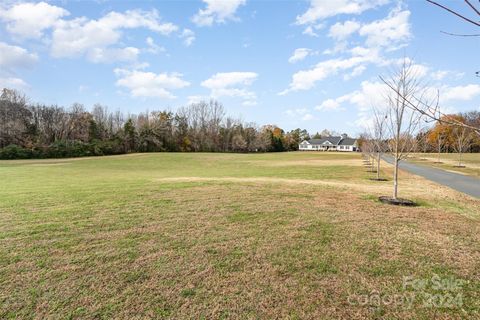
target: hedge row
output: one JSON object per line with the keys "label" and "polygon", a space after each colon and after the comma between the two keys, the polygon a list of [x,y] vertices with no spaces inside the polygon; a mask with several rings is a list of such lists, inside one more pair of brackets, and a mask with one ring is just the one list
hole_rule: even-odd
{"label": "hedge row", "polygon": [[0,149],[0,159],[8,160],[9,159],[23,159],[46,158],[65,158],[72,157],[97,156],[119,154],[125,153],[123,144],[119,141],[113,140],[111,141],[94,141],[90,143],[86,143],[78,141],[72,142],[58,141],[48,146],[36,147],[29,149],[13,144]]}

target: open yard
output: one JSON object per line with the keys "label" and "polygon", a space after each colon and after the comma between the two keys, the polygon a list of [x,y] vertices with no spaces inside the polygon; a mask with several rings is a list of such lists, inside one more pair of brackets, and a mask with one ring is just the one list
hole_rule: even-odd
{"label": "open yard", "polygon": [[434,153],[416,153],[411,155],[410,160],[417,163],[422,164],[433,166],[439,168],[446,170],[468,175],[480,178],[480,153],[468,153],[462,154],[462,165],[466,167],[454,167],[459,165],[459,155],[455,153],[442,153],[440,156],[440,163],[438,163],[438,154]]}
{"label": "open yard", "polygon": [[[383,205],[376,200],[379,195],[390,195],[392,181],[372,182],[359,153],[286,153],[250,154],[164,153],[54,160],[1,161],[0,169],[0,318],[37,319],[156,319],[312,319],[343,318],[347,319],[382,318],[421,319],[480,318],[480,201],[404,172],[400,175],[400,195],[417,201],[421,206],[408,208]],[[382,175],[390,177],[391,168],[386,166]]]}

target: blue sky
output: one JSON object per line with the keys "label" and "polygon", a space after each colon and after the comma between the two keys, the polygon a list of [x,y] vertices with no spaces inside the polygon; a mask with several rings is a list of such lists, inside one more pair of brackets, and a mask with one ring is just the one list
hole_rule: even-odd
{"label": "blue sky", "polygon": [[[480,79],[474,75],[479,68],[480,39],[473,37],[454,37],[443,34],[439,30],[457,33],[479,33],[475,28],[425,1],[355,0],[270,1],[236,0],[172,1],[69,1],[23,2],[6,0],[0,6],[0,87],[13,87],[24,91],[33,101],[68,106],[75,102],[84,103],[88,109],[95,103],[107,105],[112,110],[136,113],[147,110],[172,109],[202,99],[216,98],[223,103],[228,114],[259,124],[276,124],[286,130],[302,127],[314,132],[325,128],[354,135],[362,131],[361,127],[369,118],[369,106],[382,103],[378,98],[381,90],[378,74],[387,74],[405,54],[412,59],[428,86],[440,89],[442,106],[449,112],[480,110]],[[468,10],[461,1],[443,1],[448,5],[468,14]]]}

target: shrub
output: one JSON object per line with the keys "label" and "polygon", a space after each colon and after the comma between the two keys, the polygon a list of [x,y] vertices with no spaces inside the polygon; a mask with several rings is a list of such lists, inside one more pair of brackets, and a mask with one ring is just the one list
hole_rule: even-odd
{"label": "shrub", "polygon": [[30,150],[26,149],[14,144],[8,146],[1,149],[0,150],[0,159],[27,159],[32,157],[32,153]]}

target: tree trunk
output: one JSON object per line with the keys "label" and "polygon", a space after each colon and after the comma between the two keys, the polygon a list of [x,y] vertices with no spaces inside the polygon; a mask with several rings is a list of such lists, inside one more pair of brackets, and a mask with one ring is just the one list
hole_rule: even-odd
{"label": "tree trunk", "polygon": [[380,157],[381,153],[379,152],[377,152],[377,180],[381,179],[380,178],[380,159],[381,161]]}
{"label": "tree trunk", "polygon": [[438,158],[437,162],[439,162],[440,164],[441,160],[440,162],[441,148],[441,140],[439,137],[438,142]]}
{"label": "tree trunk", "polygon": [[397,199],[398,191],[398,170],[399,162],[397,157],[395,157],[394,162],[394,167],[393,184],[394,184],[393,191],[393,199]]}

